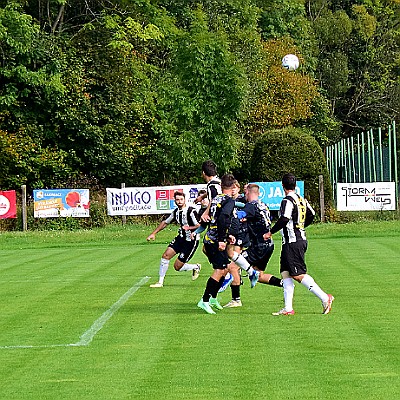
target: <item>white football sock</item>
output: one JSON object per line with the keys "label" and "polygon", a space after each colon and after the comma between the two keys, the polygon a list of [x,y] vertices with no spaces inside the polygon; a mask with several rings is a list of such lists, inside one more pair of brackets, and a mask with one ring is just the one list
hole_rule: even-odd
{"label": "white football sock", "polygon": [[233,253],[232,261],[234,261],[240,268],[244,270],[250,275],[252,275],[254,271],[254,270],[250,265],[243,255],[236,252]]}
{"label": "white football sock", "polygon": [[187,271],[195,269],[199,268],[197,264],[191,264],[185,263],[178,271],[178,272]]}
{"label": "white football sock", "polygon": [[328,296],[318,285],[310,275],[306,274],[303,278],[301,282],[308,290],[316,296],[323,302],[327,302],[328,300]]}
{"label": "white football sock", "polygon": [[164,279],[167,271],[169,267],[169,262],[171,261],[164,258],[161,258],[160,262],[159,273],[159,282],[162,283],[164,282]]}
{"label": "white football sock", "polygon": [[295,286],[292,278],[287,278],[283,279],[283,285],[285,308],[286,311],[292,311],[293,309],[293,299]]}

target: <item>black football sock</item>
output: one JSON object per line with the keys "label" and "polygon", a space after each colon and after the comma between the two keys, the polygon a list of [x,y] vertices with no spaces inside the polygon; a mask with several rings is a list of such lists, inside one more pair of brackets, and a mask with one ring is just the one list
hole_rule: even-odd
{"label": "black football sock", "polygon": [[210,297],[216,298],[214,297],[216,297],[221,284],[220,281],[217,281],[211,277],[210,277],[207,282],[205,291],[203,297],[203,302],[209,302]]}
{"label": "black football sock", "polygon": [[232,285],[231,283],[232,300],[240,300],[240,285]]}
{"label": "black football sock", "polygon": [[273,286],[282,287],[283,287],[282,282],[282,280],[274,276],[270,276],[272,277],[270,278],[268,284]]}

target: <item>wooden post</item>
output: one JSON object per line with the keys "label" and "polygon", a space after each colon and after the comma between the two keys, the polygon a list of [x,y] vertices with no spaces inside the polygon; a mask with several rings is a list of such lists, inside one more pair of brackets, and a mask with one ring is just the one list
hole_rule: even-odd
{"label": "wooden post", "polygon": [[324,191],[323,180],[323,176],[321,175],[319,175],[319,186],[320,204],[320,210],[321,222],[325,222],[325,216],[324,199]]}
{"label": "wooden post", "polygon": [[[126,215],[122,215],[122,225],[125,225],[127,220]],[[121,183],[121,189],[125,188],[125,183]]]}
{"label": "wooden post", "polygon": [[22,193],[22,230],[25,231],[27,230],[27,209],[26,190],[26,185],[22,185],[21,187]]}

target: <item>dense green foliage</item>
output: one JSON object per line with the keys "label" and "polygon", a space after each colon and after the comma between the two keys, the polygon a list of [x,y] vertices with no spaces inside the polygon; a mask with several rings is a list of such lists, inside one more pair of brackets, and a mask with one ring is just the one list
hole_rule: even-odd
{"label": "dense green foliage", "polygon": [[[397,118],[400,109],[399,82],[400,61],[399,36],[400,6],[397,1],[343,1],[175,0],[43,0],[0,1],[0,184],[3,189],[18,188],[22,183],[31,188],[79,185],[97,186],[142,185],[200,181],[199,167],[204,159],[214,158],[221,172],[238,171],[244,176],[250,171],[251,151],[262,132],[294,126],[306,129],[322,147],[357,129],[365,129]],[[295,73],[283,70],[279,61],[287,53],[299,54],[301,66]],[[277,163],[272,156],[269,167]]]}
{"label": "dense green foliage", "polygon": [[[254,146],[253,157],[251,161],[251,175],[255,181],[279,181],[287,171],[291,171],[297,178],[305,182],[305,195],[310,200],[317,210],[319,209],[319,183],[318,179],[319,175],[323,176],[324,180],[325,202],[328,207],[332,207],[332,202],[330,181],[323,154],[320,147],[315,139],[305,130],[298,128],[288,128],[284,129],[267,131],[260,135]],[[271,166],[270,160],[276,160]]]}

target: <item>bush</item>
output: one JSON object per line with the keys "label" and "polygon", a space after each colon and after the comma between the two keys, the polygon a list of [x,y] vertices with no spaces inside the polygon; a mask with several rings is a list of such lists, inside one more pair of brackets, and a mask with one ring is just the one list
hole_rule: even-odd
{"label": "bush", "polygon": [[303,180],[305,184],[305,195],[315,209],[318,215],[320,211],[319,190],[319,175],[323,175],[324,185],[325,207],[327,218],[333,213],[332,190],[324,156],[320,146],[307,130],[299,128],[285,128],[285,129],[265,131],[256,139],[250,164],[251,180],[256,181],[280,181],[282,177],[285,173],[293,173],[298,180]]}

